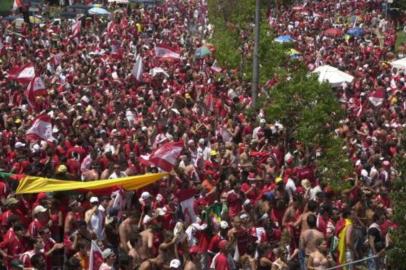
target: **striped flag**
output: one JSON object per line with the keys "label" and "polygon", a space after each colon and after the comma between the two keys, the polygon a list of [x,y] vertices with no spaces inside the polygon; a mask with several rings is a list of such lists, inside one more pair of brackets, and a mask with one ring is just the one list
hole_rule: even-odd
{"label": "striped flag", "polygon": [[42,77],[36,76],[30,82],[25,92],[26,97],[28,103],[33,110],[37,110],[39,109],[35,99],[38,96],[47,94],[47,91],[44,83],[41,78]]}
{"label": "striped flag", "polygon": [[178,142],[169,142],[164,144],[160,147],[155,150],[152,154],[148,155],[140,156],[140,163],[148,166],[152,165],[158,167],[167,172],[171,171],[177,163],[177,159],[181,153],[183,149],[184,145],[183,140]]}
{"label": "striped flag", "polygon": [[100,266],[103,262],[102,251],[95,241],[93,239],[91,242],[91,246],[89,258],[89,266],[88,270],[98,270]]}
{"label": "striped flag", "polygon": [[368,100],[376,107],[378,107],[382,105],[384,101],[385,97],[385,93],[384,89],[378,89],[374,91],[369,95]]}
{"label": "striped flag", "polygon": [[161,47],[155,47],[154,52],[155,50],[155,56],[160,58],[175,59],[180,59],[180,54],[175,52],[172,50],[167,48]]}
{"label": "striped flag", "polygon": [[72,25],[71,32],[72,30],[72,35],[69,37],[74,38],[78,36],[79,36],[79,35],[81,31],[81,22],[82,21],[78,20]]}
{"label": "striped flag", "polygon": [[52,134],[52,126],[51,119],[48,115],[44,114],[42,114],[37,117],[34,121],[30,129],[27,130],[26,135],[28,140],[32,140],[41,139],[51,142],[55,141],[55,139]]}
{"label": "striped flag", "polygon": [[30,63],[30,64],[23,65],[22,67],[16,67],[11,69],[8,74],[8,78],[12,80],[15,80],[21,83],[29,83],[35,76],[35,69],[34,65]]}

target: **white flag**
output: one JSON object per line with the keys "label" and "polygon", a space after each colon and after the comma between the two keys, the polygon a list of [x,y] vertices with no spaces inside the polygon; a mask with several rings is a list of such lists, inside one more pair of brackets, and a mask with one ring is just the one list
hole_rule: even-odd
{"label": "white flag", "polygon": [[142,58],[139,54],[138,56],[137,54],[136,61],[132,70],[132,74],[137,81],[140,81],[143,73],[143,63]]}

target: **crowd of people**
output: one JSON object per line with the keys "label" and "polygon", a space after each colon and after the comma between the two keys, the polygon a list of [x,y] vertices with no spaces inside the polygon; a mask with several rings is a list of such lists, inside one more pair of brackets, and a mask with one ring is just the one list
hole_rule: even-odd
{"label": "crowd of people", "polygon": [[[142,163],[139,158],[168,142],[183,140],[184,147],[176,167],[162,180],[135,192],[117,190],[113,192],[62,192],[15,195],[16,180],[4,179],[0,182],[1,210],[1,235],[0,249],[2,269],[126,269],[213,269],[217,270],[240,269],[322,269],[368,257],[364,264],[370,269],[397,269],[387,263],[385,253],[392,245],[391,234],[395,227],[389,194],[393,181],[398,175],[395,158],[406,153],[400,146],[401,133],[406,124],[406,72],[390,67],[396,36],[395,24],[385,17],[380,1],[309,1],[299,8],[286,7],[270,14],[270,28],[278,35],[290,35],[310,71],[323,64],[328,64],[354,75],[354,81],[334,89],[346,114],[335,134],[346,140],[346,149],[354,167],[354,174],[349,180],[351,188],[337,193],[319,177],[313,158],[304,153],[300,143],[284,145],[284,126],[276,119],[267,119],[262,111],[251,117],[244,113],[251,103],[249,84],[239,79],[237,74],[215,68],[215,48],[204,58],[195,57],[196,49],[206,44],[214,29],[208,22],[206,1],[167,0],[156,6],[117,9],[109,19],[99,17],[82,17],[80,33],[73,35],[70,21],[45,19],[42,23],[16,25],[3,18],[0,23],[0,156],[0,169],[18,175],[40,176],[65,180],[94,181],[156,172],[160,169]],[[47,94],[35,97],[35,107],[26,97],[27,85],[8,79],[9,71],[31,62],[46,85]],[[36,116],[45,113],[52,119],[54,141],[27,139],[26,134]],[[325,29],[341,28],[345,31],[354,26],[360,26],[366,33],[357,37],[325,35]],[[163,59],[155,56],[154,47],[169,48],[180,55],[180,59]],[[137,54],[143,59],[144,72],[138,81],[132,73]],[[369,102],[370,93],[383,88],[385,95],[381,104]],[[357,263],[343,269],[358,269]],[[155,68],[161,68],[163,72],[149,73]],[[100,250],[99,258],[94,250]]]}

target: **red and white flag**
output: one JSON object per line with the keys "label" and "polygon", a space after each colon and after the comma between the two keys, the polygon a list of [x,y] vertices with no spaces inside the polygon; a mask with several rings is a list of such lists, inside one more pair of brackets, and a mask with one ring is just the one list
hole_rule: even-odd
{"label": "red and white flag", "polygon": [[79,35],[81,31],[81,22],[82,21],[78,20],[72,25],[71,31],[72,29],[72,35],[69,37],[74,38],[78,36],[79,36]]}
{"label": "red and white flag", "polygon": [[111,21],[107,24],[106,33],[104,34],[107,34],[109,36],[113,34],[115,32],[116,26],[115,22]]}
{"label": "red and white flag", "polygon": [[385,98],[385,94],[384,89],[378,89],[374,91],[369,95],[368,100],[376,107],[381,106],[383,103]]}
{"label": "red and white flag", "polygon": [[183,140],[178,142],[169,142],[164,144],[158,148],[149,155],[140,156],[140,162],[145,165],[150,166],[152,165],[161,169],[168,172],[172,170],[176,164],[177,160],[183,149],[184,145]]}
{"label": "red and white flag", "polygon": [[26,64],[21,67],[13,68],[9,71],[8,76],[9,79],[15,80],[21,83],[29,83],[35,76],[35,69],[33,64]]}
{"label": "red and white flag", "polygon": [[211,67],[211,71],[212,70],[218,73],[222,71],[222,68],[217,65],[217,60],[215,60]]}
{"label": "red and white flag", "polygon": [[31,127],[26,133],[27,139],[31,140],[35,140],[39,139],[46,140],[46,141],[51,142],[55,141],[55,139],[52,134],[52,125],[50,116],[46,115],[47,114],[42,114],[37,117],[34,121]]}
{"label": "red and white flag", "polygon": [[52,64],[56,66],[57,66],[61,63],[62,59],[62,58],[64,55],[64,53],[58,53],[53,55],[52,55],[50,59]]}
{"label": "red and white flag", "polygon": [[142,57],[139,55],[137,55],[135,64],[134,65],[132,71],[132,76],[138,81],[140,81],[143,73],[143,64]]}
{"label": "red and white flag", "polygon": [[41,78],[42,77],[36,76],[30,82],[25,93],[28,103],[32,109],[36,110],[35,111],[39,109],[35,99],[38,96],[47,94],[47,91],[44,83]]}
{"label": "red and white flag", "polygon": [[155,47],[155,56],[160,58],[175,59],[180,59],[180,54],[175,52],[172,50],[167,48],[161,47]]}
{"label": "red and white flag", "polygon": [[94,240],[91,241],[91,246],[89,258],[89,266],[88,270],[98,270],[103,262],[102,251],[100,248]]}

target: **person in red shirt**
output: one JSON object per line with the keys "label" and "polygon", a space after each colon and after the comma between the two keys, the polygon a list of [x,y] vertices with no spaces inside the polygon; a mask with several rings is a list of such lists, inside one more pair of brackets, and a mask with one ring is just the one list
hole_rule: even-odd
{"label": "person in red shirt", "polygon": [[38,235],[39,230],[43,228],[47,225],[48,221],[48,209],[42,206],[43,205],[39,205],[34,208],[33,213],[34,219],[30,224],[28,228],[28,235],[33,238],[38,237],[39,233]]}
{"label": "person in red shirt", "polygon": [[230,266],[228,259],[228,252],[229,242],[226,240],[222,240],[219,244],[219,248],[220,250],[213,259],[212,263],[210,268],[212,269],[214,268],[216,270],[229,270],[231,269]]}
{"label": "person in red shirt", "polygon": [[24,244],[23,240],[24,232],[24,227],[20,224],[15,224],[14,226],[7,231],[6,235],[4,235],[3,240],[0,244],[0,254],[2,254],[3,258],[6,258],[6,263],[7,265],[10,259],[15,259],[17,255],[18,255],[24,252]]}
{"label": "person in red shirt", "polygon": [[31,250],[29,250],[20,255],[20,258],[23,263],[24,267],[28,267],[26,268],[32,267],[31,262],[31,258],[35,255],[39,255],[44,257],[45,260],[45,255],[42,251],[44,247],[44,243],[42,239],[43,238],[37,238],[33,239],[33,249]]}

